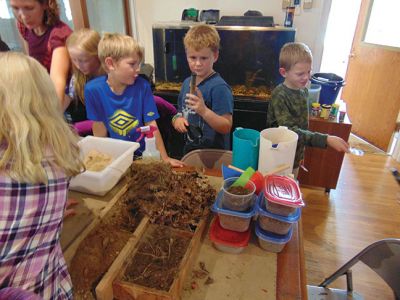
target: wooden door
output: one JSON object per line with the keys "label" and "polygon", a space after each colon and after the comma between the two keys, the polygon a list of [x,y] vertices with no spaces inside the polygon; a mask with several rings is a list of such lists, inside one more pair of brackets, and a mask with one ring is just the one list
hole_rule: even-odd
{"label": "wooden door", "polygon": [[[396,48],[376,45],[363,42],[364,33],[368,21],[369,11],[372,4],[373,0],[362,0],[360,12],[352,47],[346,77],[346,85],[343,90],[342,97],[347,103],[347,108],[348,114],[352,122],[352,132],[368,141],[383,150],[387,151],[391,136],[395,129],[396,121],[400,106],[400,49]],[[390,6],[386,9],[390,10]]]}

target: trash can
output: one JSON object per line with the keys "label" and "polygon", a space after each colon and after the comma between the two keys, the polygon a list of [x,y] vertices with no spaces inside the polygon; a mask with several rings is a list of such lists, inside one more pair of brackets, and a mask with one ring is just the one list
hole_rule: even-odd
{"label": "trash can", "polygon": [[325,104],[332,105],[335,101],[340,90],[345,84],[345,82],[342,77],[332,73],[315,73],[311,78],[311,83],[317,84],[321,84],[321,90],[319,100],[320,105]]}

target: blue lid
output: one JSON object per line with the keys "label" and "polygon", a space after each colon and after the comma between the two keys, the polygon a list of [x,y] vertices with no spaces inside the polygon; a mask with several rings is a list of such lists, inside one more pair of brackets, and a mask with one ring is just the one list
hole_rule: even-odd
{"label": "blue lid", "polygon": [[281,235],[277,234],[267,231],[262,230],[257,221],[255,227],[255,232],[257,236],[263,240],[271,242],[276,243],[282,244],[288,242],[291,238],[293,229],[292,226],[286,235]]}
{"label": "blue lid", "polygon": [[276,214],[270,212],[266,207],[266,202],[263,193],[260,193],[256,202],[256,208],[257,212],[259,215],[268,217],[279,220],[280,221],[288,223],[293,223],[297,222],[300,217],[301,213],[301,208],[296,208],[296,209],[293,213],[288,216],[283,216]]}
{"label": "blue lid", "polygon": [[223,191],[221,190],[218,194],[216,199],[211,209],[214,213],[222,214],[239,217],[244,218],[250,218],[256,214],[256,205],[254,205],[256,195],[254,195],[252,200],[253,204],[252,204],[250,209],[246,211],[237,211],[226,209],[222,207],[222,199]]}

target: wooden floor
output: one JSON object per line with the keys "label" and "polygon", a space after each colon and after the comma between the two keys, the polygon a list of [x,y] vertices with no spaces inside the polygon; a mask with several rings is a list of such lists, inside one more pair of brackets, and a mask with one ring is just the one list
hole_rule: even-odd
{"label": "wooden floor", "polygon": [[[385,238],[400,238],[400,186],[395,180],[390,171],[390,167],[396,167],[400,169],[400,164],[388,156],[382,155],[367,154],[363,156],[357,156],[346,154],[336,191],[331,189],[330,195],[325,194],[323,189],[313,189],[301,187],[306,204],[302,216],[307,279],[308,284],[317,285],[365,247],[375,241]],[[354,290],[362,294],[365,299],[394,299],[392,292],[380,277],[362,263],[358,263],[353,269],[353,276]],[[343,277],[330,286],[345,289],[346,285]]]}

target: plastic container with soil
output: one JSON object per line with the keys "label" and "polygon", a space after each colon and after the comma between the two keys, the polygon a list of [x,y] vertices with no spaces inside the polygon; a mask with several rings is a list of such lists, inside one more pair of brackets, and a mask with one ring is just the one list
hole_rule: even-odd
{"label": "plastic container with soil", "polygon": [[209,237],[212,242],[217,249],[224,252],[235,254],[241,253],[247,246],[250,238],[251,232],[250,228],[243,232],[239,232],[225,229],[221,226],[218,216],[214,218],[214,219],[211,225],[209,233]]}
{"label": "plastic container with soil", "polygon": [[261,195],[257,198],[256,209],[258,216],[258,223],[262,230],[271,232],[276,234],[285,235],[288,233],[294,223],[296,223],[300,217],[301,213],[301,209],[297,208],[294,213],[288,216],[283,216],[271,213],[272,212],[267,211],[265,204],[264,197],[265,196]]}
{"label": "plastic container with soil", "polygon": [[230,177],[232,178],[225,179],[222,188],[222,205],[224,208],[236,211],[245,211],[249,209],[252,203],[252,200],[255,193],[256,187],[252,181],[248,181],[245,187],[241,186],[231,186],[237,181],[238,177]]}
{"label": "plastic container with soil", "polygon": [[220,222],[221,226],[225,229],[240,232],[244,232],[248,230],[252,218],[256,213],[256,208],[254,204],[255,200],[255,195],[250,202],[250,208],[246,211],[238,211],[227,209],[222,206],[222,197],[223,191],[220,191],[211,209],[215,213],[218,215]]}
{"label": "plastic container with soil", "polygon": [[277,253],[281,252],[287,243],[291,239],[292,235],[292,227],[286,235],[280,235],[272,233],[267,231],[263,231],[258,223],[256,223],[255,228],[255,232],[258,238],[259,244],[261,248],[267,251]]}
{"label": "plastic container with soil", "polygon": [[264,195],[266,202],[266,210],[272,213],[283,216],[287,216],[291,215],[295,212],[297,208],[305,206],[304,204],[298,184],[295,180],[289,177],[285,176],[274,175],[266,176],[265,181]]}

